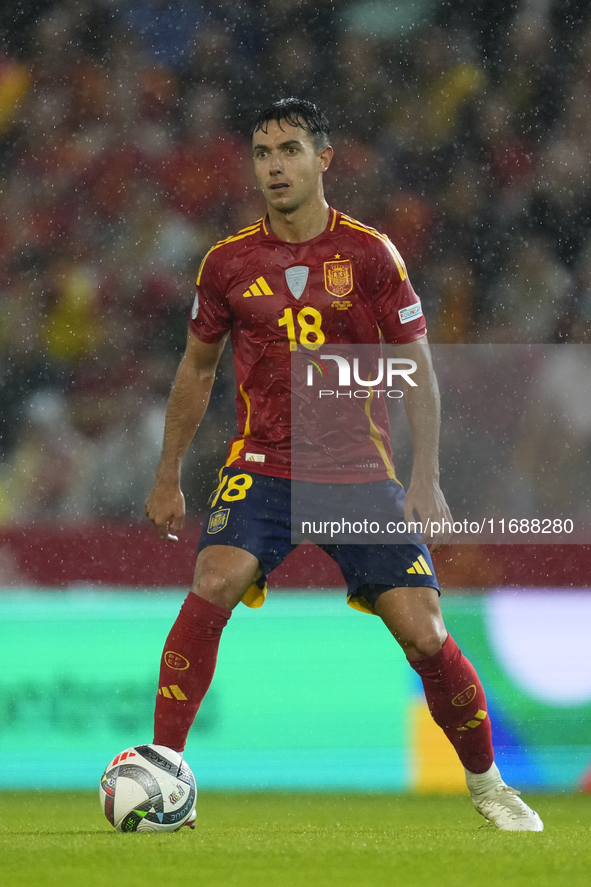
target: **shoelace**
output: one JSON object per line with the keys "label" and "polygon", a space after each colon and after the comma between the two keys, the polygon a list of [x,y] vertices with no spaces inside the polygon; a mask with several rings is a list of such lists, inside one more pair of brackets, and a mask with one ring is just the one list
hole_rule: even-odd
{"label": "shoelace", "polygon": [[513,794],[519,796],[521,795],[521,791],[515,789],[507,785],[503,784],[498,788],[502,789],[506,789],[508,792]]}
{"label": "shoelace", "polygon": [[[517,796],[521,796],[521,791],[515,789],[509,786],[504,783],[502,783],[494,787],[494,791],[498,794],[504,793],[505,791],[509,793]],[[474,793],[474,797],[478,800],[480,799],[485,800],[487,799],[488,791],[480,794]]]}
{"label": "shoelace", "polygon": [[[503,783],[494,789],[498,799],[502,794],[507,794],[515,796],[520,796],[522,792]],[[516,810],[509,808],[511,817],[516,818],[523,817],[523,816],[527,817],[528,811],[521,808]],[[493,804],[498,804],[502,806],[502,802],[494,798],[487,798],[484,796],[478,802],[484,806],[485,806],[487,802]],[[484,827],[486,827],[492,823],[488,818]]]}

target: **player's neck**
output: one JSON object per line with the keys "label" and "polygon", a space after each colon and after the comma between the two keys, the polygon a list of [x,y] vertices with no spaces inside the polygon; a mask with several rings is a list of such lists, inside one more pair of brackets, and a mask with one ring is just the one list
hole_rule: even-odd
{"label": "player's neck", "polygon": [[282,240],[293,243],[308,241],[321,234],[327,227],[329,215],[329,207],[325,200],[322,198],[312,204],[300,207],[292,213],[281,213],[271,207],[268,207],[269,222],[274,234]]}

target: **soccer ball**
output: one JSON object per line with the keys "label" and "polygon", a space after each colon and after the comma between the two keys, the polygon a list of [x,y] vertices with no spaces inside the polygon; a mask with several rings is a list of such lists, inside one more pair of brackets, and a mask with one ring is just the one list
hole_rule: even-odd
{"label": "soccer ball", "polygon": [[116,756],[107,766],[102,776],[99,791],[102,808],[109,822],[120,832],[163,832],[176,831],[184,825],[194,828],[197,791],[195,779],[191,770],[180,754],[166,747],[157,745],[143,745],[127,749]]}

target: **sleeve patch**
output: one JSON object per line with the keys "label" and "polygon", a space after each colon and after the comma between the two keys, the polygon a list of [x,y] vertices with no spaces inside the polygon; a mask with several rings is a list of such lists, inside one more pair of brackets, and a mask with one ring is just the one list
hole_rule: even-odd
{"label": "sleeve patch", "polygon": [[197,290],[194,300],[191,312],[191,317],[194,321],[197,317],[199,309],[199,293]]}
{"label": "sleeve patch", "polygon": [[401,325],[407,323],[423,315],[422,305],[419,299],[415,304],[399,309],[398,313]]}

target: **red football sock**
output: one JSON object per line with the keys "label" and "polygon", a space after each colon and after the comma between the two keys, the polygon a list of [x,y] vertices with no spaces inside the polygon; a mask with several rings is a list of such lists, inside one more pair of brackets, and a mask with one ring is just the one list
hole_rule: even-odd
{"label": "red football sock", "polygon": [[410,665],[421,677],[429,709],[434,720],[442,728],[454,747],[464,767],[474,773],[485,773],[492,765],[494,758],[491,736],[491,730],[484,691],[474,668],[463,654],[449,634],[441,649],[432,656],[408,661]]}
{"label": "red football sock", "polygon": [[156,700],[154,743],[166,746],[180,752],[184,750],[188,733],[201,703],[213,679],[221,634],[231,615],[230,610],[208,601],[190,591],[166,640],[161,661],[158,694]]}

